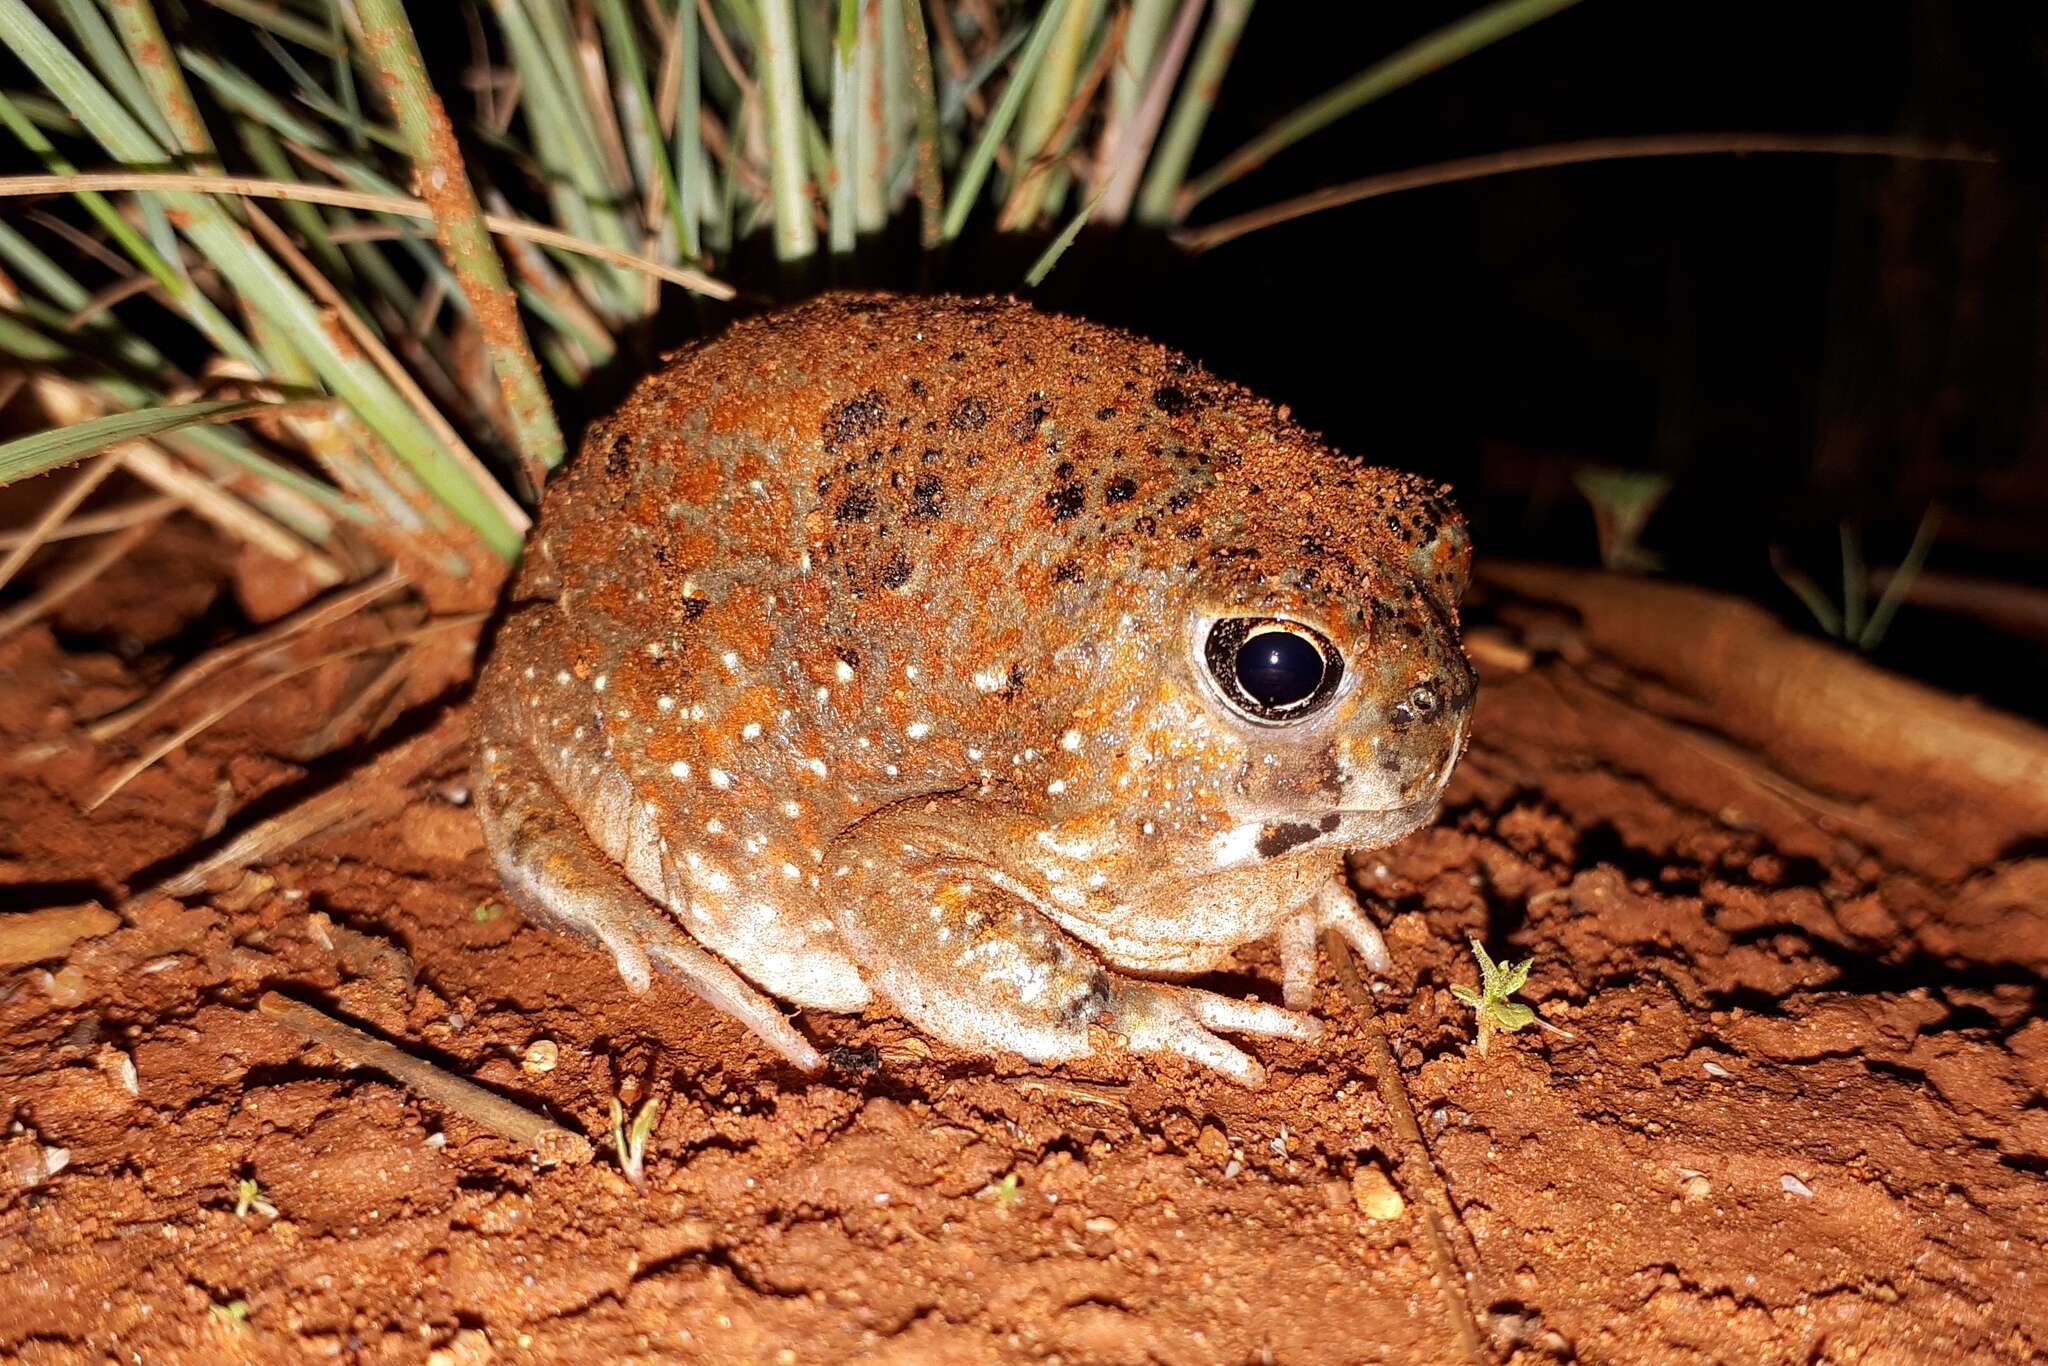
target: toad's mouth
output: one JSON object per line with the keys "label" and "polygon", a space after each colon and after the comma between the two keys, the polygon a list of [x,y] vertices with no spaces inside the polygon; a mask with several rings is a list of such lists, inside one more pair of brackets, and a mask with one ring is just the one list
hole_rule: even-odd
{"label": "toad's mouth", "polygon": [[1261,823],[1252,850],[1261,860],[1275,858],[1302,846],[1324,840],[1353,847],[1373,847],[1389,843],[1426,823],[1434,815],[1439,802],[1433,797],[1428,801],[1381,809],[1341,808],[1318,813],[1280,814],[1266,817]]}

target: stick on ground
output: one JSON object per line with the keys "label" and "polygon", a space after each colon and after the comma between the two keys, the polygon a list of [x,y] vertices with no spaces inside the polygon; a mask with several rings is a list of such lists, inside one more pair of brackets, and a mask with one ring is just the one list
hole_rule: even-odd
{"label": "stick on ground", "polygon": [[258,1001],[258,1011],[305,1038],[329,1048],[346,1061],[382,1072],[411,1090],[508,1139],[532,1147],[543,1161],[581,1164],[589,1162],[594,1152],[588,1140],[491,1092],[307,1005],[268,991]]}
{"label": "stick on ground", "polygon": [[1348,947],[1335,933],[1323,935],[1343,988],[1358,1012],[1381,1099],[1390,1113],[1401,1148],[1396,1155],[1397,1173],[1418,1212],[1433,1267],[1436,1271],[1446,1317],[1466,1359],[1478,1366],[1488,1361],[1466,1294],[1466,1282],[1445,1226],[1462,1227],[1446,1186],[1429,1153],[1412,1108],[1400,1070],[1370,994],[1362,982]]}
{"label": "stick on ground", "polygon": [[95,903],[23,912],[0,917],[0,967],[10,967],[63,957],[77,940],[105,934],[119,927],[121,922],[119,917]]}

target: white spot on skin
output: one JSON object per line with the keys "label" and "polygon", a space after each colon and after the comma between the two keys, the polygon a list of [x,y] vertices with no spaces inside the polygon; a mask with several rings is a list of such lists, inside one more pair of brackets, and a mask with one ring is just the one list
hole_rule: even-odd
{"label": "white spot on skin", "polygon": [[712,768],[709,773],[710,780],[714,786],[722,790],[731,788],[733,781],[731,775],[722,769]]}
{"label": "white spot on skin", "polygon": [[1250,822],[1238,826],[1214,837],[1208,842],[1215,853],[1215,864],[1219,867],[1226,867],[1244,862],[1254,855],[1256,843],[1263,829],[1262,823]]}
{"label": "white spot on skin", "polygon": [[750,740],[758,738],[762,732],[761,724],[750,722],[742,728],[742,738]]}
{"label": "white spot on skin", "polygon": [[671,763],[668,770],[672,776],[679,779],[686,779],[690,777],[692,767],[685,761],[679,760]]}
{"label": "white spot on skin", "polygon": [[998,669],[977,670],[973,676],[974,686],[981,692],[990,693],[1001,690],[1007,684],[1008,672]]}
{"label": "white spot on skin", "polygon": [[595,677],[593,683],[593,687],[595,691],[602,693],[606,688],[608,681],[608,675],[600,674]]}
{"label": "white spot on skin", "polygon": [[854,669],[846,660],[841,659],[836,662],[835,669],[835,674],[839,682],[844,683],[851,682],[854,677]]}
{"label": "white spot on skin", "polygon": [[821,685],[816,689],[816,700],[819,704],[823,704],[829,701],[830,695],[830,691],[828,687]]}
{"label": "white spot on skin", "polygon": [[785,815],[794,819],[800,815],[801,809],[800,805],[794,800],[787,800],[782,805],[782,809]]}
{"label": "white spot on skin", "polygon": [[[715,835],[724,833],[725,827],[721,820],[715,817],[706,821],[705,826],[706,832]],[[692,863],[694,868],[696,861],[695,856],[691,855]]]}
{"label": "white spot on skin", "polygon": [[677,703],[672,696],[663,695],[657,698],[657,706],[660,711],[665,712],[673,710]]}
{"label": "white spot on skin", "polygon": [[1077,860],[1089,858],[1097,851],[1094,841],[1084,838],[1079,838],[1061,841],[1049,829],[1037,833],[1035,838],[1040,845],[1064,857]]}
{"label": "white spot on skin", "polygon": [[1046,791],[1048,795],[1059,795],[1065,791],[1067,785],[1064,779],[1055,779],[1047,784]]}
{"label": "white spot on skin", "polygon": [[928,722],[921,721],[910,723],[906,728],[906,735],[913,740],[923,739],[929,733],[931,728]]}
{"label": "white spot on skin", "polygon": [[571,681],[571,676],[567,670],[560,670],[555,677],[558,684],[565,685]]}
{"label": "white spot on skin", "polygon": [[1070,752],[1078,752],[1082,745],[1082,735],[1077,729],[1069,729],[1062,736],[1060,742],[1061,747]]}
{"label": "white spot on skin", "polygon": [[905,675],[907,680],[915,682],[918,676],[918,670],[916,665],[905,665]]}
{"label": "white spot on skin", "polygon": [[806,766],[816,777],[823,778],[828,775],[828,768],[821,759],[811,758],[806,761]]}
{"label": "white spot on skin", "polygon": [[728,671],[737,674],[739,670],[739,660],[736,652],[728,651],[721,656],[721,662]]}
{"label": "white spot on skin", "polygon": [[798,879],[801,875],[800,869],[796,865],[785,862],[782,866],[783,872],[786,878],[793,879]]}

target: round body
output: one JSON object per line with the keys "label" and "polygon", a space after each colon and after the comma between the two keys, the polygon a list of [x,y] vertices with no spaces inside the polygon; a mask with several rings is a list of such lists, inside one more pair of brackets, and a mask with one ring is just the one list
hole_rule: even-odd
{"label": "round body", "polygon": [[1188,997],[1125,988],[1127,980],[1199,973],[1294,915],[1343,916],[1325,893],[1344,850],[1390,843],[1430,817],[1463,742],[1474,682],[1455,630],[1468,553],[1462,522],[1440,487],[1330,450],[1274,406],[1150,342],[1006,301],[833,294],[676,354],[588,437],[580,457],[550,488],[479,687],[479,788],[489,844],[523,908],[602,938],[634,984],[666,965],[806,1063],[813,1057],[761,1024],[759,990],[798,1006],[855,1011],[876,997],[961,1045],[1072,1057],[1098,1025],[1143,1048],[1143,1020]]}

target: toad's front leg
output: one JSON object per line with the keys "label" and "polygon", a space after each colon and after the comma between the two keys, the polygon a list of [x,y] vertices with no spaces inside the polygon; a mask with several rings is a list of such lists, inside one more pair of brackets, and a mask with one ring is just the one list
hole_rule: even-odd
{"label": "toad's front leg", "polygon": [[945,827],[967,828],[977,813],[972,802],[944,799],[879,813],[843,836],[834,855],[834,915],[839,931],[869,984],[919,1027],[954,1046],[981,1051],[1011,1051],[1043,1063],[1091,1054],[1091,1026],[1116,1035],[1137,1052],[1176,1054],[1213,1068],[1250,1087],[1261,1084],[1261,1065],[1212,1031],[1218,1030],[1310,1041],[1321,1036],[1318,1022],[1283,1009],[1113,973],[1051,923],[1032,902],[1030,890],[966,849]]}
{"label": "toad's front leg", "polygon": [[1391,959],[1378,928],[1364,916],[1340,872],[1322,884],[1314,896],[1280,923],[1278,937],[1283,970],[1283,1000],[1290,1009],[1307,1010],[1313,1002],[1318,937],[1323,930],[1335,931],[1360,957],[1369,971],[1384,973],[1391,969]]}

